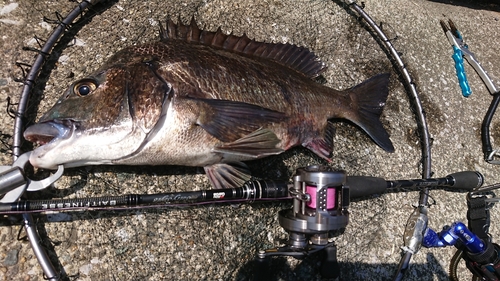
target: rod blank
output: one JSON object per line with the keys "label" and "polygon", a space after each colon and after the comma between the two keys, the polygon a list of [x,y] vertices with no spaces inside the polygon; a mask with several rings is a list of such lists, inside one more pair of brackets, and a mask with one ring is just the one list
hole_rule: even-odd
{"label": "rod blank", "polygon": [[135,207],[143,205],[168,205],[180,203],[209,202],[220,202],[230,200],[235,200],[252,201],[258,199],[271,199],[286,198],[288,194],[287,182],[271,181],[249,181],[241,187],[235,188],[207,190],[184,192],[165,193],[153,194],[130,194],[126,195],[67,199],[39,200],[22,200],[12,203],[8,203],[0,204],[0,213],[5,214],[23,212],[38,212],[64,210],[76,210],[96,208],[129,207]]}

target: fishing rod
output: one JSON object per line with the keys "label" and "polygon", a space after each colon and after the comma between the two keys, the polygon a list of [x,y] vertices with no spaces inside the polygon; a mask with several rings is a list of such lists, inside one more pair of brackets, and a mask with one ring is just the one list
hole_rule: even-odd
{"label": "fishing rod", "polygon": [[[47,212],[56,212],[113,209],[124,210],[134,208],[160,208],[178,206],[180,204],[193,205],[205,203],[252,202],[259,200],[277,200],[292,199],[293,207],[279,211],[278,216],[279,223],[289,234],[289,239],[283,247],[258,251],[256,260],[257,268],[253,280],[268,280],[266,258],[274,256],[290,256],[301,258],[320,251],[325,252],[321,267],[321,276],[328,278],[336,278],[341,274],[336,255],[337,247],[328,239],[339,233],[343,233],[347,226],[349,219],[348,209],[351,199],[393,191],[408,191],[442,187],[460,190],[476,190],[484,184],[484,178],[481,173],[473,171],[465,171],[451,174],[441,178],[401,180],[386,180],[380,177],[362,176],[346,176],[346,172],[333,170],[325,166],[310,166],[296,170],[292,184],[282,181],[265,180],[249,181],[240,187],[232,188],[151,194],[132,194],[113,196],[44,200],[21,200],[8,203],[0,203],[0,214]],[[12,178],[11,170],[0,173],[0,182],[8,186]],[[23,172],[16,177],[25,177]]]}
{"label": "fishing rod", "polygon": [[[134,208],[143,206],[156,207],[162,207],[175,206],[179,204],[212,203],[241,202],[252,202],[260,200],[279,200],[292,199],[296,194],[293,190],[293,186],[284,181],[265,180],[247,181],[243,186],[234,188],[150,194],[129,194],[114,196],[60,199],[36,200],[21,200],[10,203],[0,203],[0,214],[33,213],[52,211],[72,211],[96,209],[116,209],[122,207]],[[479,172],[465,171],[451,174],[442,178],[399,180],[387,181],[381,177],[359,176],[346,176],[345,185],[350,188],[350,199],[364,197],[376,194],[382,194],[389,190],[401,189],[410,190],[418,190],[425,187],[452,187],[456,189],[468,190],[482,185],[483,177]],[[10,173],[0,173],[0,190],[5,177],[10,177]]]}
{"label": "fishing rod", "polygon": [[177,204],[202,203],[217,203],[238,201],[240,202],[247,201],[252,202],[256,200],[267,199],[272,199],[276,200],[285,199],[289,199],[287,183],[283,181],[261,180],[259,181],[248,181],[243,186],[234,188],[218,189],[194,191],[150,194],[130,194],[115,196],[110,196],[79,198],[42,200],[22,200],[11,203],[0,203],[0,214],[24,213],[35,212],[58,211],[71,211],[95,209],[115,209],[121,207],[136,207],[153,205],[153,207],[170,206],[176,206]]}

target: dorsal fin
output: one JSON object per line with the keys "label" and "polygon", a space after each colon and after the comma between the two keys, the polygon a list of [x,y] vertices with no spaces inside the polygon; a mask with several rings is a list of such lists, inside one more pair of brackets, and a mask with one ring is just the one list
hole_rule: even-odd
{"label": "dorsal fin", "polygon": [[188,42],[192,42],[215,47],[241,54],[260,57],[273,60],[283,65],[296,70],[311,78],[315,78],[326,70],[326,66],[315,54],[304,47],[300,47],[290,44],[272,43],[258,42],[248,38],[245,33],[243,36],[227,35],[222,32],[220,28],[215,32],[200,30],[193,17],[189,25],[184,25],[179,18],[177,25],[170,19],[167,20],[166,29],[161,25],[160,32],[160,37],[162,41],[174,39],[184,40]]}

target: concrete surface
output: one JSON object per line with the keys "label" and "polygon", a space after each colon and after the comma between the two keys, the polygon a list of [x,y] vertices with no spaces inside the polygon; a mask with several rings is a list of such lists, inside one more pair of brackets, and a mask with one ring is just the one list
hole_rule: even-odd
{"label": "concrete surface", "polygon": [[[286,42],[309,47],[330,67],[324,76],[329,87],[344,89],[380,72],[392,72],[390,95],[382,119],[397,150],[392,155],[383,152],[355,127],[339,122],[332,167],[345,170],[350,175],[368,175],[394,179],[421,178],[420,150],[415,123],[405,90],[393,71],[389,60],[368,32],[336,2],[267,0],[243,1],[218,0],[150,1],[129,1],[116,2],[83,27],[60,55],[43,89],[43,98],[37,111],[40,115],[49,108],[71,82],[90,73],[115,52],[126,46],[157,39],[158,21],[170,15],[187,22],[193,15],[201,26],[211,30],[221,27],[223,31],[241,34],[267,42]],[[73,280],[250,280],[254,269],[253,259],[257,250],[277,246],[287,235],[277,223],[277,211],[290,207],[289,203],[259,203],[238,208],[211,205],[179,209],[37,215],[39,228],[58,268]],[[491,98],[472,68],[465,66],[474,93],[469,99],[461,96],[451,57],[452,51],[439,25],[439,19],[452,18],[483,65],[493,77],[499,77],[500,27],[498,4],[466,2],[450,4],[419,0],[365,0],[365,9],[387,32],[406,63],[417,83],[433,140],[432,153],[432,170],[437,178],[461,170],[477,170],[484,174],[487,184],[499,182],[498,167],[485,163],[481,157],[480,124]],[[345,234],[335,238],[343,280],[390,280],[398,266],[406,221],[418,200],[418,192],[402,192],[382,195],[352,203],[350,222]],[[2,53],[0,73],[0,139],[0,164],[11,164],[10,150],[13,120],[7,113],[7,97],[17,103],[23,85],[15,80],[23,75],[16,62],[33,63],[35,53],[23,50],[23,46],[38,47],[34,36],[45,39],[54,26],[43,21],[43,17],[56,19],[56,11],[65,16],[76,4],[68,1],[18,1],[0,1],[0,49]],[[52,190],[36,194],[40,198],[69,196],[78,197],[96,195],[205,189],[210,185],[198,169],[173,167],[89,167],[69,170]],[[16,217],[5,217],[0,228],[0,278],[4,280],[42,280],[43,276],[28,242],[17,240],[18,227]],[[282,155],[250,164],[255,175],[264,178],[288,178],[296,168],[312,164],[326,164],[305,149],[295,149]],[[414,256],[405,280],[446,280],[449,262],[454,252],[453,248],[440,249],[423,249]],[[430,227],[438,229],[457,220],[466,221],[465,193],[431,191]],[[320,280],[317,256],[300,262],[292,258],[277,258],[272,261],[272,280]],[[498,243],[500,212],[495,206],[492,210],[491,235]],[[499,139],[500,122],[495,118],[492,125],[493,142]],[[462,266],[463,281],[470,277]]]}

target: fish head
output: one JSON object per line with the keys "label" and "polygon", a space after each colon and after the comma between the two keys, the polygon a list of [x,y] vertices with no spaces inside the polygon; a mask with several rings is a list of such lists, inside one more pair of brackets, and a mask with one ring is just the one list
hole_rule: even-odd
{"label": "fish head", "polygon": [[27,128],[24,133],[25,140],[40,144],[31,154],[30,163],[35,167],[49,169],[53,169],[62,164],[66,167],[72,167],[88,165],[111,164],[117,159],[121,159],[135,152],[147,138],[165,112],[164,108],[170,88],[169,84],[158,77],[154,71],[154,63],[150,60],[142,58],[138,60],[130,60],[128,64],[117,64],[105,67],[88,77],[79,80],[71,84],[54,106],[40,118],[39,122]]}

